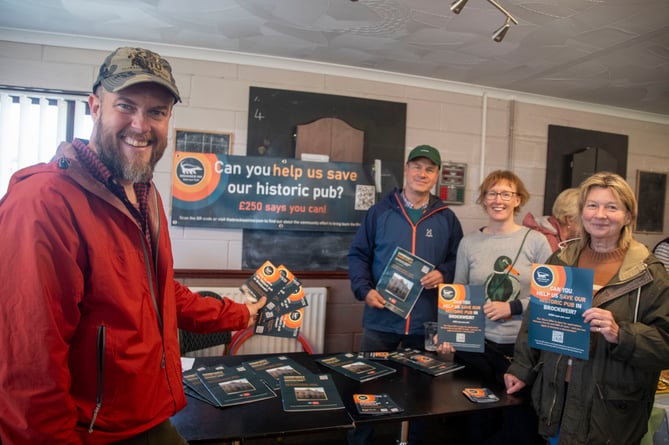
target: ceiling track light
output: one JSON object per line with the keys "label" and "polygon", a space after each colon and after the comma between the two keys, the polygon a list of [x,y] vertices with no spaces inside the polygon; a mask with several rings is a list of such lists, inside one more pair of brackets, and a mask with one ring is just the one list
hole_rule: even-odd
{"label": "ceiling track light", "polygon": [[[492,39],[496,42],[501,42],[504,38],[510,27],[512,22],[517,25],[518,21],[503,7],[495,0],[486,0],[490,3],[506,16],[506,19],[504,24],[492,34]],[[450,8],[451,11],[456,14],[459,14],[465,6],[468,0],[456,0],[451,3]]]}
{"label": "ceiling track light", "polygon": [[514,24],[518,25],[518,21],[503,7],[495,0],[486,0],[490,3],[503,13],[507,18],[507,23],[510,19]]}
{"label": "ceiling track light", "polygon": [[456,0],[451,4],[450,9],[454,14],[459,14],[466,4],[468,0]]}
{"label": "ceiling track light", "polygon": [[492,39],[496,42],[501,42],[504,38],[511,25],[511,21],[509,17],[508,16],[504,24],[492,34]]}

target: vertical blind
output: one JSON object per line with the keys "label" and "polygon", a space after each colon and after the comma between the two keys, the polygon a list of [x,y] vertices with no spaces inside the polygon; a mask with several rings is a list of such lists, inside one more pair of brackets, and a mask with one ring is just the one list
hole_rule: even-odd
{"label": "vertical blind", "polygon": [[92,123],[87,107],[87,96],[80,96],[7,90],[0,89],[0,196],[5,195],[11,175],[21,168],[40,162],[47,162],[52,158],[59,143],[65,140],[70,140],[74,137],[87,139],[90,135]]}

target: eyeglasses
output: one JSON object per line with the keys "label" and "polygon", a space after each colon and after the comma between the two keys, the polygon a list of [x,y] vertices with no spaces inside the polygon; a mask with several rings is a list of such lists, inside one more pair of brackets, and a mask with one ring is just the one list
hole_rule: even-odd
{"label": "eyeglasses", "polygon": [[485,195],[487,200],[491,201],[495,200],[499,195],[503,201],[507,201],[511,200],[512,197],[518,193],[514,192],[506,191],[501,192],[489,191]]}

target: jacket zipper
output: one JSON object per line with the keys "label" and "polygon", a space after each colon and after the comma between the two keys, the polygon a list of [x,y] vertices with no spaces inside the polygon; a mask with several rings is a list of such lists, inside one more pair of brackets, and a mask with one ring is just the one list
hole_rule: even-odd
{"label": "jacket zipper", "polygon": [[93,431],[93,428],[103,401],[104,373],[104,361],[106,345],[106,329],[104,325],[100,325],[97,332],[96,351],[97,373],[96,403],[88,431],[90,435]]}
{"label": "jacket zipper", "polygon": [[[547,424],[547,425],[551,425],[552,419],[553,410],[556,404],[557,395],[557,391],[554,391],[553,400],[552,400],[548,415]],[[553,380],[553,381],[557,388],[557,379],[559,367],[559,365],[563,357],[564,356],[559,356],[554,369]],[[566,394],[565,397],[566,399]]]}
{"label": "jacket zipper", "polygon": [[[163,322],[156,296],[156,289],[154,285],[154,277],[157,282],[158,272],[158,242],[160,234],[160,217],[157,215],[157,224],[158,226],[155,232],[155,240],[149,240],[155,244],[156,248],[152,249],[153,255],[153,264],[156,271],[152,271],[150,267],[151,263],[147,250],[147,242],[142,231],[141,236],[144,241],[142,244],[146,263],[146,268],[152,301],[158,322],[159,326],[159,333],[162,339],[163,327]],[[163,346],[160,365],[163,370],[166,365],[166,358]],[[159,210],[157,193],[152,194],[155,198],[154,204],[156,208],[156,215],[160,214]]]}
{"label": "jacket zipper", "polygon": [[[417,229],[420,222],[425,218],[440,209],[436,209],[431,211],[427,214],[422,215],[414,225],[411,219],[406,212],[399,198],[396,197],[401,212],[404,216],[407,221],[412,228],[412,246],[411,250],[412,254],[415,254],[416,244],[416,239]],[[409,335],[410,330],[411,318],[411,313],[407,317],[405,322],[404,335]]]}

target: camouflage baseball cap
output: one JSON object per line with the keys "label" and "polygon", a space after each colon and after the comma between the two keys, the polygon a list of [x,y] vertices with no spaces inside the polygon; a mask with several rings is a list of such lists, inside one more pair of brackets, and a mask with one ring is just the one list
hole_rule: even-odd
{"label": "camouflage baseball cap", "polygon": [[157,83],[168,89],[173,95],[176,102],[181,100],[172,72],[170,64],[158,54],[146,49],[125,47],[120,47],[107,56],[100,68],[98,76],[93,86],[94,93],[100,83],[108,92],[117,92],[132,85],[147,82]]}

